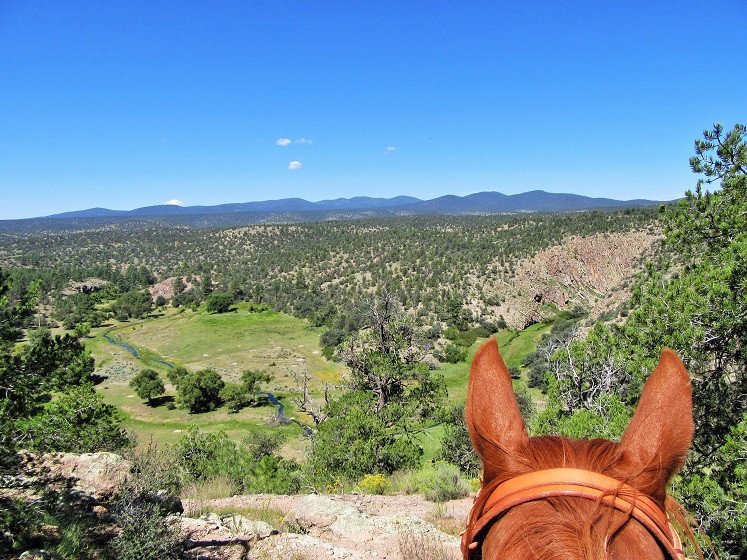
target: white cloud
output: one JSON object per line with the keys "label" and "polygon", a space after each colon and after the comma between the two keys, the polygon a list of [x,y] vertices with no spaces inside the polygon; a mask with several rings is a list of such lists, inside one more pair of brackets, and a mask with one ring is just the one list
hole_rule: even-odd
{"label": "white cloud", "polygon": [[164,202],[165,205],[184,206],[184,204],[181,200],[174,198],[175,199],[171,199]]}
{"label": "white cloud", "polygon": [[303,137],[299,139],[294,142],[300,144],[305,144],[309,145],[313,143],[314,142],[310,139],[304,138]]}
{"label": "white cloud", "polygon": [[289,162],[288,169],[294,171],[299,169],[302,167],[302,163],[300,161],[294,160],[294,161]]}
{"label": "white cloud", "polygon": [[288,138],[283,138],[281,137],[274,143],[279,146],[285,147],[291,144],[292,140]]}
{"label": "white cloud", "polygon": [[392,146],[387,146],[384,151],[385,154],[390,154],[396,151],[396,147]]}

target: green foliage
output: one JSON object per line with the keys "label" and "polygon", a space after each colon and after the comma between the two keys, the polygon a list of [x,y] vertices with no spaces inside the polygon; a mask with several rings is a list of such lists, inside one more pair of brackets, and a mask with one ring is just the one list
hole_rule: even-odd
{"label": "green foliage", "polygon": [[112,305],[112,310],[115,316],[118,320],[123,321],[133,318],[141,318],[146,317],[151,310],[152,306],[152,302],[149,293],[142,291],[130,291],[120,296]]}
{"label": "green foliage", "polygon": [[231,294],[223,292],[214,292],[207,296],[206,301],[206,310],[210,313],[224,313],[229,311],[234,302],[234,298]]}
{"label": "green foliage", "polygon": [[422,356],[421,342],[412,322],[404,317],[389,294],[385,292],[380,299],[369,304],[367,329],[348,338],[340,355],[351,368],[350,390],[329,403],[326,419],[319,426],[314,438],[309,466],[312,477],[322,486],[339,477],[349,482],[356,482],[365,474],[390,473],[397,469],[416,465],[423,450],[413,436],[427,425],[437,416],[446,394],[444,382],[419,361]]}
{"label": "green foliage", "polygon": [[459,468],[449,463],[442,461],[437,461],[427,465],[420,470],[409,474],[403,483],[405,492],[422,494],[427,500],[442,502],[467,496],[469,492],[469,487],[467,483],[461,476]]}
{"label": "green foliage", "polygon": [[172,298],[172,306],[177,308],[181,306],[196,310],[204,296],[203,292],[197,288],[191,288],[187,290],[179,293]]}
{"label": "green foliage", "polygon": [[256,394],[259,390],[259,385],[263,383],[268,383],[272,380],[272,376],[265,372],[249,370],[245,370],[242,374],[241,378],[241,382],[246,391],[251,394]]}
{"label": "green foliage", "polygon": [[132,446],[134,442],[121,425],[121,412],[115,407],[105,403],[102,398],[91,385],[82,385],[68,388],[28,421],[22,421],[18,423],[26,437],[23,445],[28,449],[48,452],[55,451],[73,452],[77,453],[121,450]]}
{"label": "green foliage", "polygon": [[551,368],[549,358],[560,348],[565,347],[577,337],[579,323],[588,313],[578,305],[572,311],[561,311],[554,318],[550,332],[544,335],[537,345],[537,349],[525,358],[523,366],[528,369],[528,375],[527,382],[529,386],[547,391],[547,376]]}
{"label": "green foliage", "polygon": [[12,346],[14,342],[20,338],[22,332],[21,328],[24,320],[31,312],[24,303],[25,297],[23,293],[18,297],[11,299],[11,291],[12,283],[10,279],[10,274],[0,268],[0,352],[8,351]]}
{"label": "green foliage", "polygon": [[[18,473],[16,453],[21,447],[35,451],[66,451],[77,452],[118,451],[132,444],[121,426],[119,415],[114,407],[106,405],[90,383],[93,361],[75,335],[54,336],[45,328],[29,335],[29,341],[14,348],[24,319],[32,312],[27,295],[20,291],[10,297],[8,278],[0,269],[0,317],[9,323],[0,326],[0,436],[0,471],[12,480]],[[34,502],[20,501],[3,492],[0,500],[0,554],[19,552],[31,546],[42,546],[54,553],[54,557],[66,559],[92,557],[97,545],[89,529],[97,520],[71,506],[73,499],[68,488],[57,489],[31,486],[36,496]],[[59,527],[59,532],[49,531],[50,526]]]}
{"label": "green foliage", "polygon": [[273,377],[265,372],[247,370],[242,373],[240,384],[226,384],[219,394],[221,398],[231,412],[237,412],[248,406],[256,406],[267,402],[266,395],[259,394],[259,384],[269,382]]}
{"label": "green foliage", "polygon": [[527,388],[521,380],[517,380],[513,382],[513,388],[520,411],[525,422],[527,423],[531,421],[536,411],[534,403],[530,394]]}
{"label": "green foliage", "polygon": [[600,397],[595,408],[580,408],[571,412],[561,408],[557,394],[557,382],[551,378],[548,393],[548,407],[539,414],[530,425],[532,433],[563,436],[576,439],[591,439],[596,438],[619,439],[629,422],[631,415],[631,410],[618,396],[611,394],[606,394]]}
{"label": "green foliage", "polygon": [[443,354],[444,360],[449,363],[455,363],[462,362],[466,360],[467,348],[463,346],[460,346],[454,343],[448,343],[444,348]]}
{"label": "green foliage", "polygon": [[254,402],[253,397],[246,389],[243,384],[227,383],[220,392],[220,399],[225,404],[229,411],[235,413],[250,405]]}
{"label": "green foliage", "polygon": [[256,430],[251,435],[244,438],[243,442],[254,459],[258,460],[267,455],[274,455],[280,448],[285,441],[285,435],[279,431]]}
{"label": "green foliage", "polygon": [[214,369],[208,368],[190,373],[180,378],[177,387],[177,402],[182,406],[189,409],[190,413],[196,413],[207,412],[215,409],[222,404],[221,396],[221,392],[224,388],[225,384],[221,377]]}
{"label": "green foliage", "polygon": [[[645,378],[656,364],[663,345],[675,349],[683,359],[692,377],[695,430],[694,451],[679,482],[679,491],[695,516],[703,520],[722,556],[736,558],[744,552],[743,511],[732,504],[744,502],[744,472],[736,455],[745,463],[741,423],[747,411],[747,295],[747,129],[740,124],[727,134],[719,123],[696,144],[696,156],[690,160],[693,170],[704,175],[695,189],[662,213],[666,236],[663,258],[649,265],[635,285],[626,322],[621,326],[596,325],[584,341],[563,341],[549,358],[548,408],[536,419],[535,430],[577,437],[618,437],[630,412],[625,409],[635,401]],[[720,186],[715,192],[704,191],[702,186],[719,180]]]}
{"label": "green foliage", "polygon": [[189,371],[185,367],[181,366],[176,366],[167,370],[167,378],[172,385],[176,388],[178,388],[181,382],[189,373]]}
{"label": "green foliage", "polygon": [[200,481],[218,477],[231,469],[235,456],[236,447],[223,432],[213,433],[202,432],[193,426],[180,439],[174,450],[180,468],[188,481]]}
{"label": "green foliage", "polygon": [[[695,193],[690,192],[663,215],[669,260],[651,267],[635,288],[631,313],[623,332],[636,351],[630,369],[634,374],[653,362],[660,347],[666,345],[680,352],[693,378],[696,433],[694,460],[707,467],[711,457],[731,428],[736,425],[747,411],[747,401],[742,397],[747,391],[747,317],[744,312],[747,307],[747,148],[745,126],[737,125],[727,135],[718,123],[711,131],[706,131],[704,140],[696,142],[696,155],[690,160],[693,170],[705,176],[698,183]],[[703,185],[720,180],[720,189],[712,193],[702,189]]]}
{"label": "green foliage", "polygon": [[[196,307],[205,297],[206,277],[212,275],[212,284],[248,300],[308,319],[315,325],[323,325],[352,333],[360,313],[342,302],[355,302],[386,289],[425,326],[441,321],[466,332],[478,319],[464,305],[472,301],[482,308],[479,321],[501,326],[496,307],[506,295],[490,288],[510,281],[516,262],[571,235],[626,231],[650,227],[656,218],[655,208],[558,214],[546,213],[480,216],[422,216],[309,223],[256,225],[250,228],[226,229],[234,223],[216,224],[216,229],[199,229],[159,224],[158,228],[130,223],[115,224],[109,229],[93,231],[68,231],[63,235],[33,234],[0,238],[0,261],[11,263],[15,270],[30,270],[41,279],[45,291],[66,289],[71,279],[100,278],[110,283],[111,295],[146,288],[153,280],[150,269],[159,269],[159,277],[177,277],[172,306]],[[126,266],[137,261],[145,266]]]}
{"label": "green foliage", "polygon": [[0,554],[14,552],[19,552],[32,547],[38,540],[38,534],[41,524],[50,519],[40,507],[29,507],[25,500],[0,495],[0,550]]}
{"label": "green foliage", "polygon": [[699,524],[716,545],[719,557],[723,559],[738,558],[739,551],[747,550],[747,469],[747,415],[731,431],[721,446],[712,456],[710,465],[699,471],[687,473],[675,480],[673,492],[685,507],[696,513]]}
{"label": "green foliage", "polygon": [[11,463],[17,446],[48,451],[88,451],[115,450],[130,445],[130,441],[120,426],[120,418],[115,408],[105,404],[90,383],[94,360],[75,336],[68,335],[52,337],[49,331],[44,330],[15,352],[0,351],[0,384],[4,389],[0,394],[0,416],[4,419],[0,426],[0,465]]}
{"label": "green foliage", "polygon": [[137,395],[142,399],[146,400],[150,404],[153,399],[164,394],[165,390],[164,384],[158,372],[149,368],[142,370],[134,377],[130,380],[129,386],[134,389]]}
{"label": "green foliage", "polygon": [[193,427],[181,438],[174,451],[179,467],[188,481],[204,481],[228,477],[238,490],[248,493],[276,493],[287,494],[296,492],[300,489],[299,467],[292,461],[283,459],[271,454],[262,454],[268,448],[239,446],[229,440],[224,432],[208,433],[202,432]]}
{"label": "green foliage", "polygon": [[437,458],[457,466],[466,476],[471,477],[477,476],[481,468],[480,460],[473,449],[466,426],[464,418],[464,406],[459,405],[451,408],[448,414],[440,449],[437,454]]}
{"label": "green foliage", "polygon": [[92,294],[80,293],[75,293],[58,300],[55,305],[55,317],[60,320],[65,328],[72,329],[78,324],[83,323],[88,323],[93,326],[98,326],[104,321],[104,314],[96,308],[96,302],[97,298]]}
{"label": "green foliage", "polygon": [[168,525],[161,514],[159,505],[140,496],[133,496],[125,494],[115,505],[115,517],[122,532],[114,538],[109,547],[113,556],[119,560],[175,560],[182,558],[181,553],[182,544],[176,530]]}
{"label": "green foliage", "polygon": [[312,449],[307,466],[315,481],[322,487],[340,477],[352,482],[359,480],[365,475],[381,473],[390,474],[398,469],[415,467],[423,451],[417,441],[406,433],[390,428],[382,415],[376,412],[376,402],[370,393],[359,391],[350,391],[330,403],[329,418],[320,424],[313,440]]}

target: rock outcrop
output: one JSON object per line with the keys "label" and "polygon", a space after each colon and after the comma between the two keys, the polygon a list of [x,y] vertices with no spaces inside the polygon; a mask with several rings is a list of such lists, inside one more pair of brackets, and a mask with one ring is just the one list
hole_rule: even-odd
{"label": "rock outcrop", "polygon": [[[462,528],[471,503],[469,499],[457,500],[444,505],[431,503],[418,496],[313,495],[302,496],[241,496],[199,503],[203,509],[210,504],[221,509],[247,509],[260,511],[265,508],[286,513],[281,531],[265,536],[256,533],[250,537],[242,536],[241,531],[236,532],[237,538],[242,538],[247,550],[245,558],[253,560],[266,560],[270,558],[297,558],[305,560],[345,559],[350,560],[408,560],[413,557],[432,557],[447,560],[459,558],[459,542],[456,536],[441,530],[436,524],[446,521],[449,531],[455,533]],[[213,523],[214,538],[227,538],[227,516],[218,517],[213,514],[202,518]],[[200,549],[203,558],[242,558],[239,556],[218,556],[228,551],[207,545]],[[193,521],[182,517],[183,527],[191,527]],[[187,511],[199,504],[186,501]],[[212,537],[208,532],[204,537],[203,544]]]}
{"label": "rock outcrop", "polygon": [[[471,501],[467,498],[444,504],[435,504],[417,496],[318,495],[275,496],[271,495],[239,496],[206,502],[185,501],[189,515],[183,515],[182,500],[162,491],[148,494],[148,499],[157,501],[167,520],[179,533],[184,558],[198,560],[268,560],[274,558],[313,560],[341,559],[356,560],[409,560],[414,557],[450,560],[459,558],[459,541],[455,535],[463,526]],[[19,458],[21,464],[20,475],[4,481],[0,492],[31,501],[40,488],[65,490],[67,496],[73,496],[73,506],[96,521],[95,530],[106,544],[121,531],[109,509],[123,488],[136,488],[138,481],[132,463],[113,453],[74,454],[70,453],[35,454],[21,451]],[[20,557],[42,559],[50,556],[43,550],[26,550]],[[235,509],[236,513],[197,515],[211,508],[224,512]],[[60,531],[61,527],[47,526],[48,531]],[[274,526],[263,519],[273,519]]]}

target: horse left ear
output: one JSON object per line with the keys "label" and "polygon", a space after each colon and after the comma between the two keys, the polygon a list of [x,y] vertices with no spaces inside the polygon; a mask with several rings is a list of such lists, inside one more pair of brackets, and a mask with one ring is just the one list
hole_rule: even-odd
{"label": "horse left ear", "polygon": [[483,481],[488,482],[503,472],[512,469],[513,462],[522,460],[528,441],[528,434],[514,394],[510,375],[500,355],[496,339],[492,337],[483,344],[474,357],[469,380],[465,417],[467,426],[473,446],[483,461]]}
{"label": "horse left ear", "polygon": [[692,441],[694,430],[690,379],[684,365],[675,352],[666,347],[662,352],[658,365],[645,384],[635,413],[620,442],[620,449],[623,453],[623,468],[629,483],[663,503],[666,493],[666,486],[670,479],[683,465]]}

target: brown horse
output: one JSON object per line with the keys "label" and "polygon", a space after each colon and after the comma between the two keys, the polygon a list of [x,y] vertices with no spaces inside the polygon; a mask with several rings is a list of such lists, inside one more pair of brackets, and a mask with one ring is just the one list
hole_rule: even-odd
{"label": "brown horse", "polygon": [[575,440],[552,436],[529,437],[513,392],[510,376],[493,338],[483,345],[474,358],[469,383],[466,410],[466,422],[473,445],[483,462],[483,479],[463,540],[464,559],[541,560],[650,559],[682,558],[680,545],[666,518],[666,487],[671,477],[681,468],[692,441],[693,427],[690,379],[685,367],[673,351],[664,349],[659,364],[644,386],[636,412],[619,443],[606,440]]}

